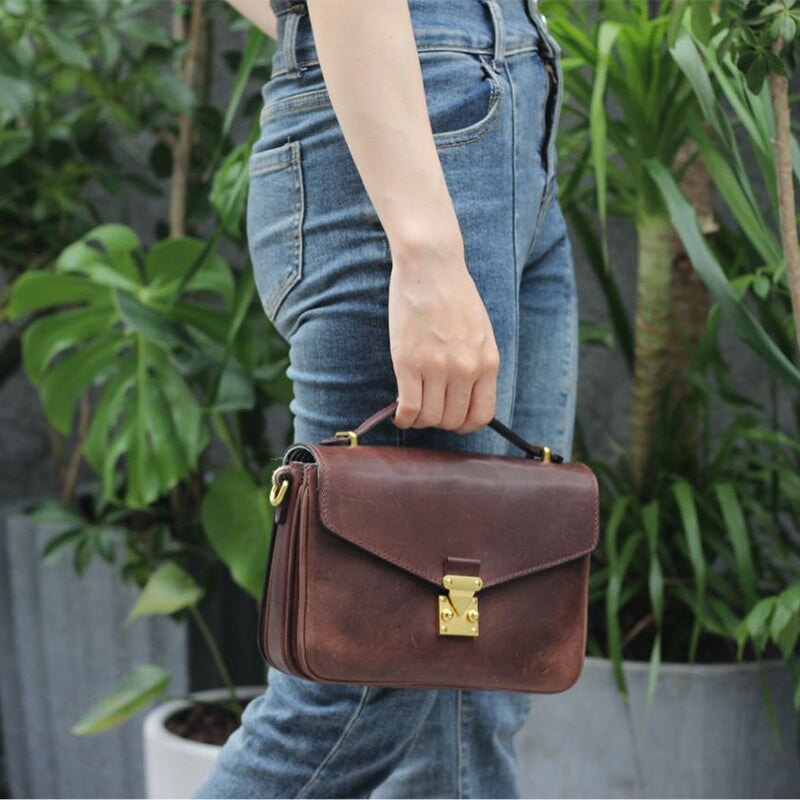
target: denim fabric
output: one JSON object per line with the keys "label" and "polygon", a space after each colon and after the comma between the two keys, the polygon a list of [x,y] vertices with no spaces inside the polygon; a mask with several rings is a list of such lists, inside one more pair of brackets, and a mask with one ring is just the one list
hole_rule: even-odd
{"label": "denim fabric", "polygon": [[[496,415],[526,438],[569,456],[574,416],[577,349],[576,298],[569,242],[555,194],[555,132],[560,103],[560,54],[532,0],[409,0],[436,144],[465,239],[466,262],[488,309],[501,357]],[[279,40],[271,80],[265,85],[261,136],[252,154],[248,232],[257,285],[266,313],[289,343],[296,441],[313,441],[354,426],[397,396],[388,339],[387,310],[391,261],[387,241],[336,122],[321,75],[304,6],[291,0],[272,0],[279,19]],[[512,738],[526,716],[531,698],[513,693],[403,690],[319,685],[272,671],[268,693],[249,705],[241,727],[223,749],[214,772],[196,792],[196,797],[511,797],[518,795]],[[401,431],[385,423],[368,441],[511,454],[514,448],[488,428],[466,436],[438,430]]]}

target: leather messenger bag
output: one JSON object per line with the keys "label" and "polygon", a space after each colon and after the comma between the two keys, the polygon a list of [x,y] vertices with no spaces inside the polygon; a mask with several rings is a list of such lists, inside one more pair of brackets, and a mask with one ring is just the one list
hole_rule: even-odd
{"label": "leather messenger bag", "polygon": [[480,455],[406,447],[359,446],[362,435],[395,412],[392,404],[354,430],[317,444],[293,445],[273,477],[274,528],[261,609],[259,645],[266,662],[283,671],[315,681],[403,687],[508,690],[528,692],[560,692],[575,683],[582,669],[586,639],[589,562],[599,536],[597,481],[586,465],[564,462],[547,448],[529,444],[494,419],[489,425],[522,449],[528,458]]}

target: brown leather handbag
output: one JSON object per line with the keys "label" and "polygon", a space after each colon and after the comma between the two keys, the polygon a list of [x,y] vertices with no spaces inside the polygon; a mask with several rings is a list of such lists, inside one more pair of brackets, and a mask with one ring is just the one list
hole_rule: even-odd
{"label": "brown leather handbag", "polygon": [[589,561],[599,537],[597,481],[586,465],[565,462],[546,448],[529,444],[494,419],[490,425],[521,448],[529,458],[481,455],[393,446],[360,446],[360,437],[396,410],[392,404],[355,429],[318,444],[294,445],[273,477],[274,528],[261,609],[259,645],[266,662],[290,674],[322,682],[368,684],[395,687],[481,689],[555,693],[571,686],[581,673],[586,640]]}

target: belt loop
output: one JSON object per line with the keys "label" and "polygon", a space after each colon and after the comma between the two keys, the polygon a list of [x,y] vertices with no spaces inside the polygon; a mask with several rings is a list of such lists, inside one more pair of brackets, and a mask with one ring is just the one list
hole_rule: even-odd
{"label": "belt loop", "polygon": [[297,63],[296,48],[297,35],[300,19],[306,12],[306,7],[304,3],[298,3],[291,6],[286,13],[286,17],[282,34],[283,41],[282,45],[283,49],[283,55],[287,77],[296,78],[300,77],[301,71]]}
{"label": "belt loop", "polygon": [[547,26],[546,20],[538,8],[538,0],[527,0],[527,6],[529,15],[539,34],[540,48],[548,59],[552,60],[556,57],[557,53],[552,45]]}
{"label": "belt loop", "polygon": [[502,68],[506,54],[506,29],[502,11],[496,0],[483,0],[484,4],[488,7],[492,19],[494,31],[494,44],[493,65],[496,70]]}

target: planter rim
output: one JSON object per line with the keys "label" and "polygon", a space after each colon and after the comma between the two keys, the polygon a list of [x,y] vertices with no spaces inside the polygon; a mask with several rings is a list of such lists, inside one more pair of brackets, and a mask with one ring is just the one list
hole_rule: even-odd
{"label": "planter rim", "polygon": [[[758,662],[695,663],[662,662],[659,667],[660,674],[665,672],[680,675],[696,675],[701,674],[707,676],[726,674],[734,672],[766,670],[765,671],[785,670],[786,666],[784,661],[780,659],[769,659]],[[623,660],[623,670],[635,673],[649,673],[650,666],[649,662]],[[592,666],[608,666],[612,664],[611,659],[604,657],[586,656],[584,668]]]}
{"label": "planter rim", "polygon": [[[169,716],[180,709],[190,705],[192,699],[204,701],[213,701],[226,696],[228,692],[226,689],[210,689],[192,693],[187,697],[164,701],[148,712],[144,719],[143,728],[146,736],[162,737],[170,740],[171,746],[184,752],[207,753],[218,751],[221,746],[213,744],[186,739],[173,733],[166,728],[164,723]],[[266,686],[236,686],[238,696],[253,697],[264,692]]]}

